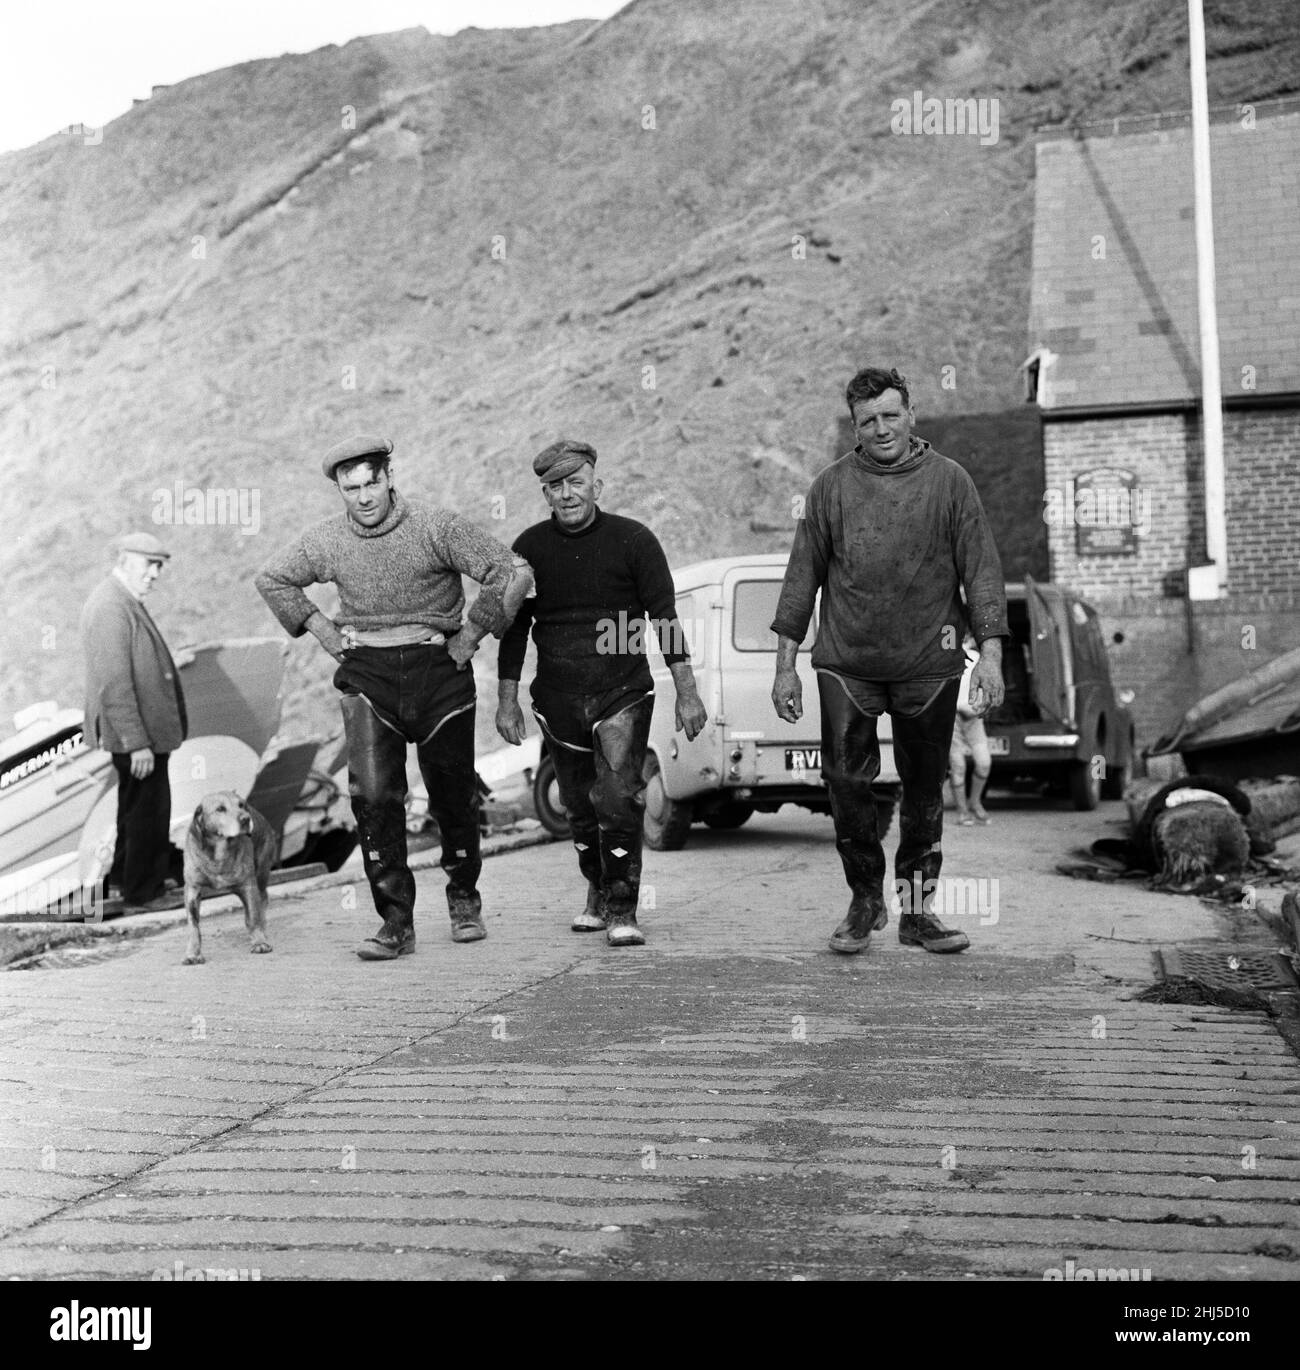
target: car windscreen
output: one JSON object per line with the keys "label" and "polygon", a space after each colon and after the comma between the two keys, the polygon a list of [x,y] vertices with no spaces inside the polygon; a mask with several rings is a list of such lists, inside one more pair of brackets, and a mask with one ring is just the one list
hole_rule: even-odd
{"label": "car windscreen", "polygon": [[[739,581],[735,586],[733,605],[732,644],[737,651],[774,653],[777,649],[777,638],[770,626],[774,618],[783,582],[776,579]],[[814,613],[800,648],[809,649],[814,638],[816,629],[816,614]]]}

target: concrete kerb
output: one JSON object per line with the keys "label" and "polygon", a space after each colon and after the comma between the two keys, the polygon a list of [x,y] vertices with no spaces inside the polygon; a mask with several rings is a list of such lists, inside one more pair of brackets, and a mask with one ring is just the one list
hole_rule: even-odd
{"label": "concrete kerb", "polygon": [[[27,921],[3,926],[9,945],[0,945],[0,971],[22,968],[20,963],[35,959],[60,945],[104,939],[124,939],[151,936],[182,925],[187,921],[184,907],[115,918],[107,922]],[[357,866],[345,866],[334,872],[274,887],[271,904],[303,898],[316,892],[365,880],[363,871]],[[542,826],[520,832],[506,832],[483,839],[482,852],[483,859],[558,840]],[[203,902],[203,920],[244,913],[238,896],[232,893],[206,897]],[[411,854],[409,864],[414,873],[436,867],[441,857],[437,846]]]}

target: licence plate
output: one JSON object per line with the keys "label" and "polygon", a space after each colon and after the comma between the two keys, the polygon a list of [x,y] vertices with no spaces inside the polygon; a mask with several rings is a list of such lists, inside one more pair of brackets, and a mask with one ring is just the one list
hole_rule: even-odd
{"label": "licence plate", "polygon": [[990,735],[988,739],[990,755],[1001,755],[1005,756],[1010,754],[1010,739],[1004,736]]}
{"label": "licence plate", "polygon": [[819,770],[821,766],[821,748],[785,748],[785,765],[787,770]]}

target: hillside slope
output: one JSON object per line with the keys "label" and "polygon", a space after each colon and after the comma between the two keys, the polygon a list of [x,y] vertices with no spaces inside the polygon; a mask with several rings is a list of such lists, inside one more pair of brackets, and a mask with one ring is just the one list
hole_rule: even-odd
{"label": "hillside slope", "polygon": [[[315,463],[324,446],[358,428],[392,435],[400,487],[451,504],[506,541],[545,512],[527,459],[560,433],[596,444],[609,508],[647,520],[676,560],[786,545],[792,500],[833,452],[844,380],[876,358],[908,370],[923,415],[997,412],[1017,405],[1028,308],[1034,126],[1044,122],[1186,106],[1184,11],[1155,0],[1079,6],[1071,1],[638,0],[605,24],[434,37],[418,29],[215,72],[169,88],[107,127],[98,146],[64,136],[0,158],[0,434],[12,535],[0,552],[6,595],[0,614],[0,716],[44,695],[80,702],[77,612],[120,530],[153,527],[177,554],[150,604],[172,642],[278,631],[249,583],[254,569],[304,522],[335,507]],[[1285,0],[1210,4],[1211,100],[1256,99],[1300,89],[1300,48]],[[893,135],[890,103],[914,92],[999,100],[999,139]],[[249,525],[154,525],[176,486],[242,490]],[[337,726],[326,658],[309,642],[293,651],[294,729]]]}

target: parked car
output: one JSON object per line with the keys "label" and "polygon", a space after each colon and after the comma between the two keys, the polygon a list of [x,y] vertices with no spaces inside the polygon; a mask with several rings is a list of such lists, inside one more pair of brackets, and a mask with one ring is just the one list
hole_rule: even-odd
{"label": "parked car", "polygon": [[1122,798],[1135,756],[1135,725],[1126,703],[1113,686],[1105,643],[1095,609],[1066,588],[1026,577],[1024,583],[1007,584],[1008,617],[1011,637],[1004,649],[1003,674],[1007,693],[1003,704],[985,719],[993,761],[991,784],[1010,784],[1024,780],[1049,783],[1068,792],[1077,809],[1094,810],[1101,798]]}
{"label": "parked car", "polygon": [[[788,558],[786,554],[754,554],[695,563],[674,571],[676,609],[690,646],[698,687],[709,716],[705,731],[691,743],[675,729],[675,692],[671,676],[657,651],[651,655],[657,695],[645,765],[645,842],[655,851],[682,848],[695,822],[717,829],[738,829],[756,812],[774,812],[787,802],[828,815],[829,797],[821,776],[820,720],[817,683],[808,655],[815,637],[816,615],[797,661],[803,688],[804,715],[797,725],[778,719],[771,701],[777,643],[771,627]],[[880,718],[881,772],[875,789],[882,834],[892,818],[898,784],[888,715]],[[538,817],[551,832],[568,834],[550,760],[543,754],[533,785]]]}

